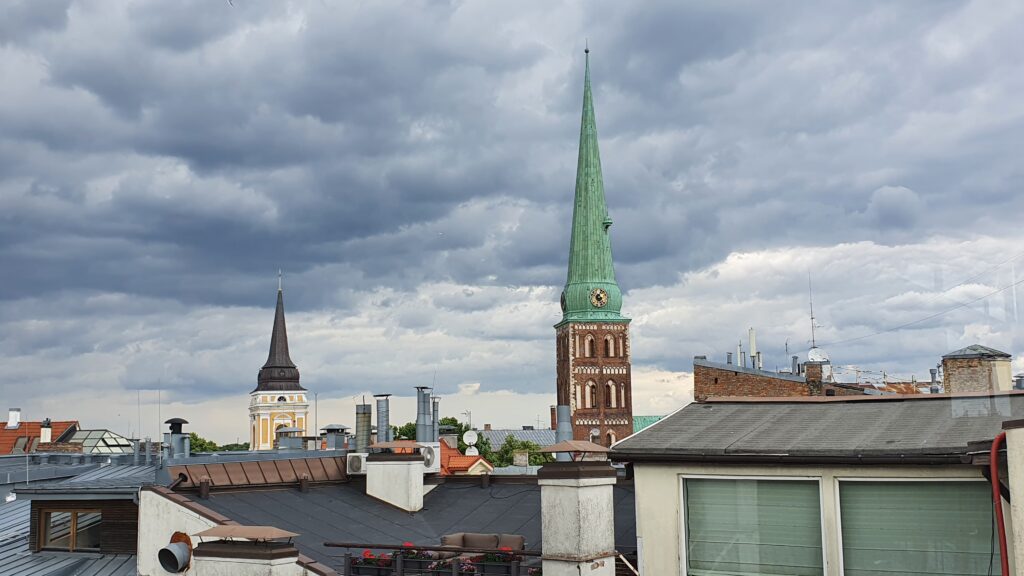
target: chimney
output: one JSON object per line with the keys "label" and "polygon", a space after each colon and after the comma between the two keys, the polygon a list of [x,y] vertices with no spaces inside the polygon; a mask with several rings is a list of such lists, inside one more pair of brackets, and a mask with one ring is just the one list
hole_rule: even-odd
{"label": "chimney", "polygon": [[793,375],[799,375],[800,371],[799,358],[796,354],[791,357],[791,370]]}
{"label": "chimney", "polygon": [[[569,405],[559,405],[557,408],[557,414],[556,443],[564,441],[569,441],[573,439],[573,435],[571,419],[571,411]],[[570,454],[561,453],[556,453],[556,460],[561,461],[571,461]],[[486,429],[490,429],[488,424]]]}
{"label": "chimney", "polygon": [[387,442],[393,440],[393,431],[391,430],[389,417],[389,400],[390,394],[375,394],[377,406],[377,442]]}
{"label": "chimney", "polygon": [[487,423],[484,424],[484,429],[485,431],[489,431],[492,430],[491,424]]}
{"label": "chimney", "polygon": [[755,360],[756,365],[754,367],[759,370],[763,370],[762,354],[759,350],[756,354],[756,362]]}
{"label": "chimney", "polygon": [[164,422],[170,426],[170,432],[165,435],[165,440],[167,455],[167,459],[174,458],[188,458],[190,455],[190,446],[189,435],[183,432],[183,425],[189,423],[181,418],[172,418]]}
{"label": "chimney", "polygon": [[48,418],[41,423],[40,430],[40,436],[39,443],[50,443],[52,440],[52,433],[51,420]]}
{"label": "chimney", "polygon": [[19,428],[21,420],[21,408],[9,408],[9,418],[6,427],[8,429],[15,429]]}
{"label": "chimney", "polygon": [[423,508],[424,485],[423,480],[425,472],[424,455],[416,448],[413,453],[394,453],[388,450],[368,455],[366,459],[366,495],[378,499],[408,512],[416,512]]}
{"label": "chimney", "polygon": [[423,386],[416,387],[417,393],[416,432],[416,440],[419,442],[431,442],[431,437],[430,394],[431,388]]}
{"label": "chimney", "polygon": [[432,402],[432,416],[431,435],[430,442],[439,442],[439,422],[440,418],[439,413],[439,407],[440,397],[436,396],[431,398]]}
{"label": "chimney", "polygon": [[[541,489],[541,498],[543,569],[544,574],[585,574],[589,576],[615,576],[615,532],[613,487],[616,483],[616,470],[605,460],[559,461],[545,464],[538,472],[537,482]],[[575,514],[565,514],[566,511],[586,511],[582,518]]]}
{"label": "chimney", "polygon": [[326,450],[347,450],[345,444],[345,440],[348,428],[343,425],[337,424],[331,424],[322,428],[326,443]]}
{"label": "chimney", "polygon": [[371,415],[372,407],[368,404],[358,404],[356,408],[355,452],[364,453],[368,451],[370,443],[371,421]]}
{"label": "chimney", "polygon": [[744,368],[748,367],[747,366],[746,357],[747,352],[740,352],[740,366]]}
{"label": "chimney", "polygon": [[1024,373],[1014,375],[1014,384],[1013,388],[1016,390],[1024,390]]}
{"label": "chimney", "polygon": [[733,363],[733,353],[729,352],[726,355],[726,362],[729,366]]}
{"label": "chimney", "polygon": [[558,420],[557,413],[557,406],[553,405],[550,408],[550,422],[552,430],[557,430],[557,424]]}

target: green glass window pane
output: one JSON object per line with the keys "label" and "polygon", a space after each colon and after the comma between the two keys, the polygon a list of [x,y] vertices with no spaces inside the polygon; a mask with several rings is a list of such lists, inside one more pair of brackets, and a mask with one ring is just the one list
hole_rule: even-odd
{"label": "green glass window pane", "polygon": [[993,539],[993,518],[990,486],[984,482],[861,482],[845,481],[840,483],[840,505],[844,568],[846,576],[989,575],[990,562],[997,572],[999,565],[998,548]]}
{"label": "green glass window pane", "polygon": [[819,487],[816,481],[726,479],[685,479],[685,491],[687,574],[695,576],[717,576],[732,575],[755,576],[768,575],[811,576],[824,574]]}

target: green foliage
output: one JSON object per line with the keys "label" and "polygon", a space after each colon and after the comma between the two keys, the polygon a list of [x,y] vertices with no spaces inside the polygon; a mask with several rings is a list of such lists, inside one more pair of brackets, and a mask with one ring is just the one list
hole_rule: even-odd
{"label": "green foliage", "polygon": [[243,443],[232,443],[224,445],[218,447],[218,451],[249,451],[249,442]]}
{"label": "green foliage", "polygon": [[218,450],[217,446],[214,442],[201,437],[194,432],[189,433],[190,448],[190,452],[194,453],[205,452],[213,452]]}
{"label": "green foliage", "polygon": [[487,459],[496,467],[512,466],[514,459],[514,452],[521,450],[525,450],[529,451],[529,465],[538,466],[554,460],[553,455],[537,452],[540,450],[540,446],[532,442],[524,440],[518,440],[509,434],[501,446],[495,451],[491,451],[490,455]]}
{"label": "green foliage", "polygon": [[393,433],[394,439],[398,440],[402,439],[407,440],[416,440],[416,426],[415,422],[409,422],[401,426],[391,426]]}

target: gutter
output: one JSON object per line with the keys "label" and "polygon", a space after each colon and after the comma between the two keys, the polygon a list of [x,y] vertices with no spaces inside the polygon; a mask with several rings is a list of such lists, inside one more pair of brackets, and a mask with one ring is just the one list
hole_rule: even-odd
{"label": "gutter", "polygon": [[888,456],[856,455],[828,456],[773,454],[670,454],[645,453],[611,453],[611,461],[627,463],[713,463],[736,464],[777,464],[852,465],[967,465],[961,454],[931,455],[908,455],[904,454]]}

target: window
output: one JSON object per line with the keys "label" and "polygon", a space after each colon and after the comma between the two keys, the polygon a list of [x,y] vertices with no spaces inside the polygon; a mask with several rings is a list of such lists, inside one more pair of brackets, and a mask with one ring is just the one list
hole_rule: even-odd
{"label": "window", "polygon": [[595,340],[593,335],[588,334],[584,340],[584,357],[590,358],[595,356]]}
{"label": "window", "polygon": [[41,516],[42,531],[40,541],[42,548],[75,551],[96,551],[100,549],[100,539],[102,524],[102,516],[99,510],[67,510],[55,511],[44,511]]}
{"label": "window", "polygon": [[616,437],[614,432],[612,431],[607,432],[608,444],[609,447],[613,445],[616,441]]}
{"label": "window", "polygon": [[614,382],[610,380],[606,383],[605,398],[605,408],[617,408],[617,389]]}
{"label": "window", "polygon": [[615,357],[615,338],[611,335],[606,335],[604,340],[605,342],[605,352],[607,357]]}
{"label": "window", "polygon": [[846,576],[864,576],[884,573],[888,576],[918,576],[938,574],[977,575],[989,574],[990,557],[994,566],[999,567],[999,546],[992,547],[992,503],[990,487],[987,482],[953,481],[905,481],[895,482],[873,481],[839,481],[839,497],[843,568]]}
{"label": "window", "polygon": [[592,381],[588,381],[586,385],[586,389],[585,408],[598,408],[597,395],[597,388],[596,383]]}
{"label": "window", "polygon": [[686,478],[684,482],[685,526],[687,575],[720,576],[739,574],[747,576],[775,575],[810,576],[824,573],[819,485],[817,480]]}

